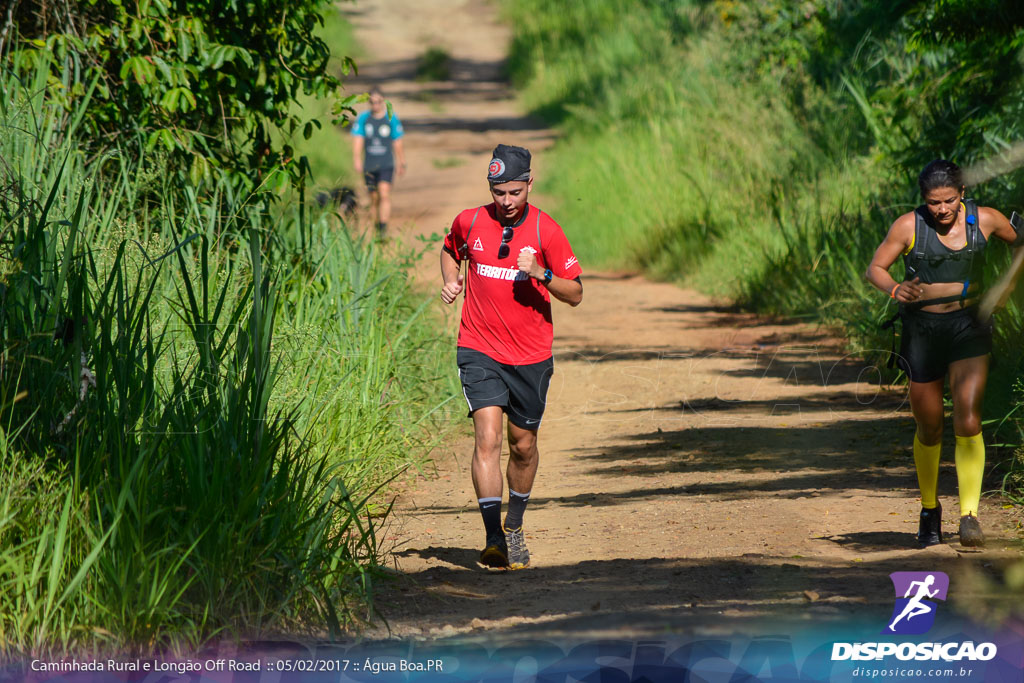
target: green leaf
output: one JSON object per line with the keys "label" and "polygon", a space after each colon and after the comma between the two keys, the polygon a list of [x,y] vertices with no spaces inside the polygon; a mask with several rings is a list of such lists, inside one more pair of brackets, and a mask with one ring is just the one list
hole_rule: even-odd
{"label": "green leaf", "polygon": [[180,88],[173,88],[165,92],[160,101],[160,106],[170,113],[176,112],[180,95]]}
{"label": "green leaf", "polygon": [[195,109],[197,104],[195,96],[188,89],[181,87],[176,87],[168,90],[162,97],[159,105],[171,113],[179,112],[187,112]]}
{"label": "green leaf", "polygon": [[154,55],[150,58],[155,67],[155,69],[159,71],[162,77],[170,84],[175,84],[173,75],[170,67],[166,61],[159,56]]}
{"label": "green leaf", "polygon": [[147,59],[141,56],[135,56],[126,60],[120,71],[120,77],[124,81],[130,73],[139,85],[144,85],[155,79],[155,68]]}
{"label": "green leaf", "polygon": [[148,138],[146,147],[147,151],[151,151],[155,148],[157,144],[161,144],[169,151],[173,151],[178,144],[172,132],[169,129],[163,128],[152,132]]}
{"label": "green leaf", "polygon": [[220,69],[223,65],[227,55],[227,51],[225,47],[217,44],[210,49],[207,65],[208,66],[214,69]]}
{"label": "green leaf", "polygon": [[185,88],[178,88],[181,92],[182,97],[188,102],[189,106],[187,109],[183,108],[183,111],[189,111],[194,110],[197,106],[197,101],[195,96],[189,89]]}
{"label": "green leaf", "polygon": [[180,57],[184,60],[189,60],[192,54],[192,39],[187,29],[180,27],[177,36],[178,50]]}
{"label": "green leaf", "polygon": [[201,154],[195,154],[192,158],[189,170],[190,179],[194,185],[198,185],[205,179],[210,176],[210,168],[207,159]]}

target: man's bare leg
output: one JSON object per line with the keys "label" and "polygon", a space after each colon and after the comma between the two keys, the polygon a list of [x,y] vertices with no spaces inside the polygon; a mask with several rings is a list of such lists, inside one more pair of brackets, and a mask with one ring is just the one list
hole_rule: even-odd
{"label": "man's bare leg", "polygon": [[507,548],[501,524],[501,510],[503,485],[500,466],[500,460],[502,444],[502,433],[503,409],[499,406],[487,406],[473,412],[475,443],[471,468],[472,478],[485,528],[486,544],[480,558],[480,564],[490,567],[503,568],[508,566]]}
{"label": "man's bare leg", "polygon": [[537,431],[524,429],[515,425],[510,421],[508,425],[508,437],[510,449],[510,455],[506,471],[509,488],[509,498],[508,511],[503,525],[505,533],[510,568],[519,569],[529,566],[530,556],[526,546],[523,528],[523,518],[531,493],[539,462],[539,454],[537,446]]}

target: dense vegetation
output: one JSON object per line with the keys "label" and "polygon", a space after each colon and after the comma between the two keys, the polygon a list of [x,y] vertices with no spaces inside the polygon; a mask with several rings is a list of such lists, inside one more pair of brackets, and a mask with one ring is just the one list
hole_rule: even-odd
{"label": "dense vegetation", "polygon": [[[878,325],[894,311],[887,298],[863,281],[866,266],[893,219],[918,204],[916,176],[926,161],[944,156],[972,169],[969,192],[983,204],[1024,213],[1018,141],[1024,138],[1024,5],[1006,0],[838,1],[627,0],[525,1],[516,5],[512,69],[529,107],[565,132],[550,159],[555,171],[540,184],[563,200],[558,210],[583,260],[606,267],[642,266],[655,275],[684,282],[763,312],[800,316],[840,326],[857,351],[884,363],[891,341]],[[1024,318],[1017,302],[998,315],[996,361],[987,398],[986,417],[999,424],[998,441],[1020,443],[1024,357]],[[1010,496],[1024,500],[1024,458],[993,450]],[[1008,249],[996,244],[991,250],[990,275],[1007,264]]]}
{"label": "dense vegetation", "polygon": [[0,661],[29,653],[195,646],[212,637],[248,637],[275,632],[338,633],[367,612],[378,558],[377,523],[388,510],[378,488],[423,454],[438,430],[425,428],[445,386],[435,375],[442,350],[426,320],[427,302],[409,290],[407,272],[413,255],[388,254],[353,235],[334,212],[316,210],[304,195],[309,166],[291,156],[289,132],[303,111],[296,95],[330,94],[337,79],[313,30],[326,2],[263,3],[89,2],[15,3],[14,22],[4,26],[0,68],[0,514]]}
{"label": "dense vegetation", "polygon": [[[277,130],[300,131],[307,139],[322,123],[291,106],[301,94],[323,98],[336,92],[340,77],[327,68],[332,53],[318,33],[326,3],[322,0],[292,0],[286,3],[267,3],[254,0],[225,3],[204,3],[191,0],[145,0],[129,3],[112,0],[65,0],[51,3],[13,2],[5,34],[14,35],[17,66],[24,73],[48,67],[51,98],[80,115],[81,145],[96,155],[111,150],[159,149],[173,161],[174,170],[187,170],[195,181],[220,170],[257,180],[271,168],[287,169],[294,177],[302,173],[288,144],[275,146],[271,135]],[[352,62],[344,60],[342,72],[347,73]],[[338,103],[342,110],[350,101]]]}

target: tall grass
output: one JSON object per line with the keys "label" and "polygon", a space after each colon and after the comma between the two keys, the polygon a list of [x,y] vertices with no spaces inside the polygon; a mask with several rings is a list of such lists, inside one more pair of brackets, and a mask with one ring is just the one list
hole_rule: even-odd
{"label": "tall grass", "polygon": [[543,9],[543,3],[517,17],[513,57],[514,73],[524,85],[525,103],[534,111],[562,124],[566,134],[549,157],[556,171],[538,180],[543,188],[562,200],[556,211],[584,261],[594,267],[641,265],[662,278],[681,280],[691,275],[718,239],[750,224],[750,215],[769,200],[774,182],[781,177],[808,177],[821,159],[779,97],[765,89],[754,91],[731,79],[719,56],[728,49],[721,37],[707,34],[714,17],[694,3],[648,4],[639,12],[633,3],[594,0],[563,4],[555,11]]}
{"label": "tall grass", "polygon": [[[853,349],[885,365],[892,337],[878,325],[894,312],[888,299],[862,280],[866,267],[893,220],[919,203],[914,180],[923,161],[952,153],[965,163],[1006,149],[1020,127],[1019,76],[1011,65],[1002,98],[984,74],[988,57],[943,70],[953,44],[926,49],[928,16],[886,2],[838,3],[733,2],[592,0],[544,2],[525,0],[508,12],[515,30],[510,66],[529,109],[560,128],[563,134],[547,157],[549,171],[538,183],[559,201],[551,211],[560,218],[586,268],[639,268],[656,277],[677,281],[758,311],[800,317],[838,327]],[[1013,389],[1024,368],[1022,312],[1016,303],[998,315],[994,368],[986,397],[986,416],[1001,427],[999,441],[1020,441],[1020,427],[1006,415],[1020,414],[1020,396]],[[981,204],[1020,211],[1020,170],[970,190]],[[976,100],[936,96],[951,73],[981,94]],[[995,243],[990,250],[990,277],[1006,264],[1007,249]],[[1010,26],[1000,28],[1000,36],[1016,35]]]}
{"label": "tall grass", "polygon": [[437,433],[430,418],[449,386],[435,376],[440,349],[423,301],[407,287],[407,261],[395,261],[351,237],[332,214],[313,212],[299,197],[237,196],[229,185],[189,186],[181,174],[155,174],[115,156],[89,160],[77,151],[75,117],[46,98],[42,80],[25,84],[0,71],[0,395],[0,470],[6,483],[0,498],[0,659],[51,652],[195,647],[213,636],[248,637],[285,630],[337,635],[369,614],[379,551],[376,518],[388,507],[379,487],[422,456]]}

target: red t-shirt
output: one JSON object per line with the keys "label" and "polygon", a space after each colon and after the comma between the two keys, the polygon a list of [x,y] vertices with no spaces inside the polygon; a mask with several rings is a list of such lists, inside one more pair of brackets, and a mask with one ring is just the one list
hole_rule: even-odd
{"label": "red t-shirt", "polygon": [[551,270],[555,277],[570,279],[578,277],[582,271],[560,226],[544,212],[529,204],[524,207],[525,217],[515,228],[508,257],[498,260],[498,253],[502,238],[503,227],[496,218],[494,203],[486,206],[465,210],[458,215],[444,241],[445,248],[460,260],[468,260],[466,290],[457,345],[476,350],[501,363],[512,365],[532,364],[551,358],[553,337],[550,295],[543,283],[518,270],[517,259],[522,250],[529,249],[534,252],[541,267]]}

